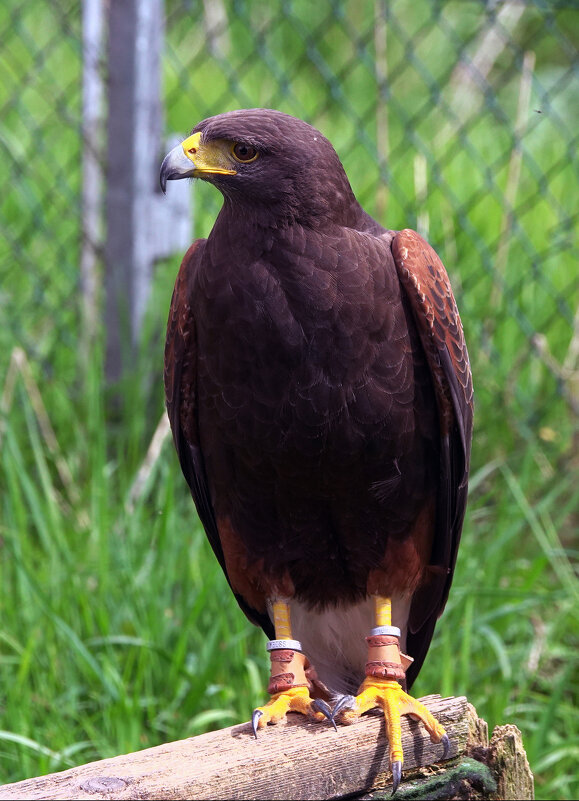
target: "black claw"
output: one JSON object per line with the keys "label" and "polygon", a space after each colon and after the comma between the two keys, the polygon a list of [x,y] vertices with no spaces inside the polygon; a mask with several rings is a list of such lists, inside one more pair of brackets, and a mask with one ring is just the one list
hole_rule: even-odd
{"label": "black claw", "polygon": [[352,708],[354,699],[354,697],[350,695],[343,695],[340,699],[335,705],[332,713],[332,717],[335,718],[339,715],[342,710],[346,708]]}
{"label": "black claw", "polygon": [[261,717],[263,713],[260,709],[255,709],[252,715],[251,723],[253,732],[256,739],[258,734],[258,722]]}
{"label": "black claw", "polygon": [[395,794],[400,784],[402,775],[402,761],[398,760],[392,763],[392,777],[393,781],[392,790],[392,795]]}
{"label": "black claw", "polygon": [[326,702],[322,699],[315,699],[312,703],[312,707],[317,710],[321,712],[332,724],[337,733],[337,729],[332,710]]}
{"label": "black claw", "polygon": [[446,760],[448,758],[450,751],[450,741],[448,735],[444,734],[441,739],[441,743],[443,744],[443,751],[442,760]]}

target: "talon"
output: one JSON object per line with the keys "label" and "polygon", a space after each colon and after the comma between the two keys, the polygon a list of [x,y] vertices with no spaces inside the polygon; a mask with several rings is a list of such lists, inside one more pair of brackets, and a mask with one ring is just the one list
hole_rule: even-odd
{"label": "talon", "polygon": [[391,795],[393,796],[396,792],[400,784],[402,775],[402,762],[399,760],[397,760],[392,763],[392,776],[393,782]]}
{"label": "talon", "polygon": [[355,704],[355,700],[354,696],[350,695],[343,695],[334,707],[332,714],[332,718],[334,719],[339,716],[341,712],[345,709],[351,709]]}
{"label": "talon", "polygon": [[282,692],[274,694],[268,702],[262,707],[255,709],[252,715],[252,727],[256,738],[258,729],[268,724],[277,724],[286,719],[288,713],[298,713],[322,722],[328,713],[321,707],[316,706],[314,700],[310,697],[308,688],[304,686],[298,686],[289,688]]}
{"label": "talon", "polygon": [[443,752],[442,759],[443,761],[447,759],[449,755],[450,751],[450,741],[448,736],[445,732],[441,739],[441,743],[443,744]]}
{"label": "talon", "polygon": [[251,723],[253,732],[256,739],[258,735],[258,722],[263,713],[260,709],[255,709],[252,715]]}
{"label": "talon", "polygon": [[312,703],[312,707],[322,713],[332,724],[337,733],[337,729],[332,710],[326,702],[322,699],[315,699]]}

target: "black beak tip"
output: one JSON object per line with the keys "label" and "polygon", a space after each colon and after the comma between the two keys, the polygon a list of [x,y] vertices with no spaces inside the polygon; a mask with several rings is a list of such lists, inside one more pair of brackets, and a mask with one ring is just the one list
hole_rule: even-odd
{"label": "black beak tip", "polygon": [[159,177],[160,187],[164,195],[166,194],[167,181],[171,178],[171,171],[168,163],[169,161],[170,154],[167,154],[163,160],[161,165]]}

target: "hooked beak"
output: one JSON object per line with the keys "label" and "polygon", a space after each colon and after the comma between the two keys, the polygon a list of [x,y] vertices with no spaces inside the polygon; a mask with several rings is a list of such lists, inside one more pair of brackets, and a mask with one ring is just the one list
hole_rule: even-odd
{"label": "hooked beak", "polygon": [[195,165],[186,155],[181,144],[179,144],[170,151],[165,157],[162,163],[160,173],[160,185],[164,195],[166,192],[167,180],[175,180],[193,176]]}
{"label": "hooked beak", "polygon": [[214,174],[236,175],[236,170],[230,168],[231,163],[217,142],[201,143],[201,133],[194,133],[170,151],[162,162],[160,173],[160,184],[162,191],[166,193],[166,185],[168,180],[177,180],[188,177],[203,177]]}

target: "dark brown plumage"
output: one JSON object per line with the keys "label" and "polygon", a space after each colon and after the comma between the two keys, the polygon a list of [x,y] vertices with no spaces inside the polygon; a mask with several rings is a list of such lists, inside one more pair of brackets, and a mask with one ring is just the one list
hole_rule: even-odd
{"label": "dark brown plumage", "polygon": [[[443,264],[429,245],[414,231],[386,231],[358,205],[334,148],[318,131],[301,121],[275,111],[256,109],[226,113],[202,122],[194,129],[189,167],[181,154],[169,154],[163,166],[162,181],[191,175],[209,180],[224,194],[224,205],[207,240],[197,240],[186,254],[177,279],[169,317],[165,361],[167,407],[179,459],[207,535],[243,611],[272,638],[273,628],[268,602],[279,597],[295,602],[299,638],[325,684],[343,693],[355,690],[363,674],[365,629],[359,631],[361,646],[329,643],[340,639],[340,615],[349,620],[342,634],[351,638],[355,609],[365,610],[368,597],[376,593],[397,599],[393,613],[406,638],[406,650],[416,660],[406,675],[410,685],[421,666],[449,591],[465,510],[472,423],[472,387],[467,350],[455,302]],[[336,638],[318,637],[315,618],[331,621]],[[234,143],[243,145],[242,155],[258,155],[244,163],[234,157]]]}

